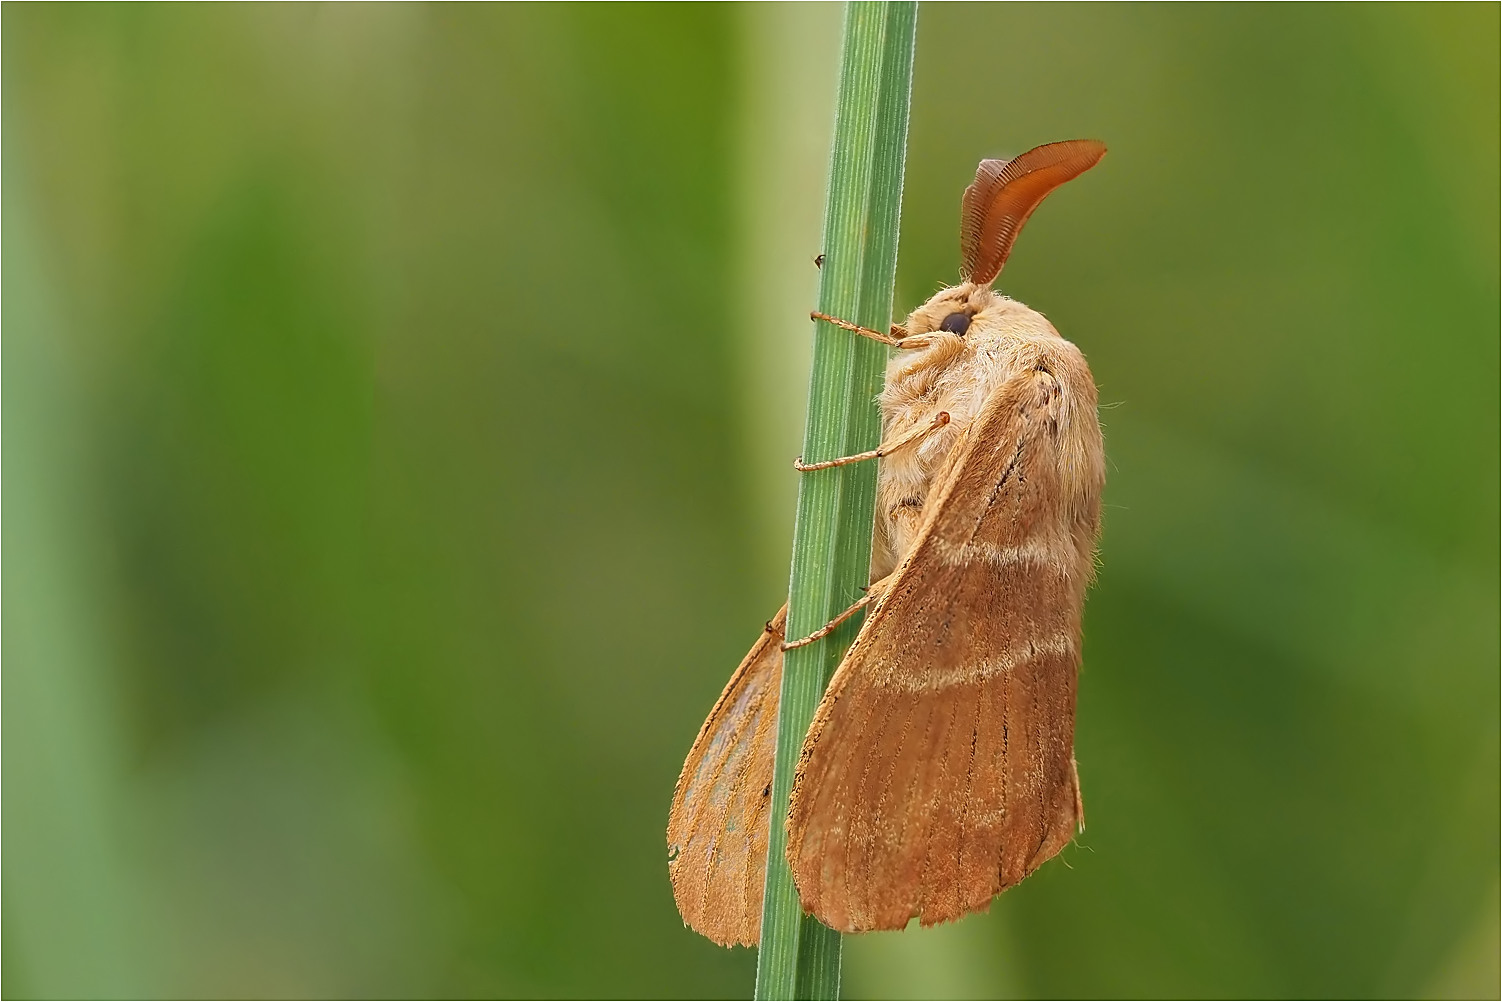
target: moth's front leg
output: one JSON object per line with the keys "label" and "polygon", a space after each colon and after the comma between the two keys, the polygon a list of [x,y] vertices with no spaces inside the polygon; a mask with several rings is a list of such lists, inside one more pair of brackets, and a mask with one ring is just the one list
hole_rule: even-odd
{"label": "moth's front leg", "polygon": [[889,334],[885,334],[818,311],[813,311],[809,314],[812,319],[825,321],[839,328],[899,349],[914,349],[929,346],[935,334],[909,334],[905,328],[899,325],[891,325]]}
{"label": "moth's front leg", "polygon": [[905,431],[880,444],[876,449],[836,459],[806,464],[802,460],[802,456],[795,460],[794,468],[801,472],[815,471],[883,457],[899,449],[919,441],[928,435],[950,423],[950,414],[946,411],[939,411],[928,424],[919,424]]}

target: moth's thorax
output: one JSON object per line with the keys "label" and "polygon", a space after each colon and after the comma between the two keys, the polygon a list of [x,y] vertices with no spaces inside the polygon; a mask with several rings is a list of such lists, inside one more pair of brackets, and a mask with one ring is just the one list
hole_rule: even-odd
{"label": "moth's thorax", "polygon": [[[956,441],[1006,380],[1015,373],[1043,367],[1060,378],[1064,386],[1066,410],[1086,410],[1094,428],[1095,393],[1084,360],[1074,345],[1064,340],[1043,315],[986,287],[968,283],[942,290],[911,313],[905,326],[909,334],[934,334],[929,346],[897,352],[889,363],[881,402],[885,438],[892,438],[911,428],[930,423],[941,410],[950,414],[949,423],[914,446],[884,457],[879,475],[878,528],[873,577],[896,567],[915,535],[921,521],[922,507]],[[948,327],[963,327],[963,335],[944,330],[946,320],[958,312],[969,317],[968,327],[951,321]]]}

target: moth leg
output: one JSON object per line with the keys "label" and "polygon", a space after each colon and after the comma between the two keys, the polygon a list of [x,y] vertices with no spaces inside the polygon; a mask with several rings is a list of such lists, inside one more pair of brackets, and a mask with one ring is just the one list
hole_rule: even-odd
{"label": "moth leg", "polygon": [[888,335],[869,328],[862,327],[845,320],[817,311],[811,311],[810,318],[816,320],[823,320],[839,328],[880,342],[892,346],[898,346],[901,340],[907,336],[907,331],[899,325],[892,325]]}
{"label": "moth leg", "polygon": [[809,645],[828,635],[857,612],[873,601],[873,596],[868,593],[851,605],[848,609],[841,613],[824,626],[813,633],[796,641],[781,643],[781,650],[786,651]]}
{"label": "moth leg", "polygon": [[781,643],[781,649],[785,651],[809,645],[827,636],[857,612],[873,602],[880,599],[884,594],[892,576],[888,575],[866,587],[866,594],[824,626],[808,636],[795,641]]}
{"label": "moth leg", "polygon": [[1077,832],[1081,834],[1085,831],[1085,825],[1081,786],[1079,779],[1077,760],[1071,755],[1071,763],[1074,793]]}
{"label": "moth leg", "polygon": [[951,415],[946,411],[939,411],[929,424],[916,426],[879,445],[876,449],[836,459],[807,464],[803,463],[801,456],[794,461],[794,468],[801,472],[806,472],[831,468],[882,457],[913,443],[949,423]]}
{"label": "moth leg", "polygon": [[826,321],[840,328],[902,350],[928,347],[934,342],[940,332],[920,334],[909,334],[905,328],[895,324],[890,327],[890,334],[885,335],[872,329],[858,326],[848,321],[813,310],[810,314],[811,319]]}

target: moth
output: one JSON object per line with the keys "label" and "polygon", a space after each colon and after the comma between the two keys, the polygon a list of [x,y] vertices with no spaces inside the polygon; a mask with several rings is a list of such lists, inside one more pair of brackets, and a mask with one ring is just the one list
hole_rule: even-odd
{"label": "moth", "polygon": [[[1009,161],[982,160],[961,204],[962,283],[940,291],[887,334],[815,313],[855,335],[875,338],[894,347],[881,397],[883,443],[869,454],[796,466],[806,474],[848,462],[880,460],[871,587],[841,619],[865,605],[868,616],[832,678],[802,746],[787,817],[788,859],[803,908],[837,931],[852,933],[950,921],[979,910],[1061,850],[1084,825],[1073,743],[1083,601],[1094,572],[1105,465],[1095,386],[1084,356],[1039,313],[991,289],[1027,217],[1052,190],[1095,165],[1106,151],[1099,141],[1077,140],[1040,146]],[[809,637],[786,643],[786,606],[769,623],[735,672],[696,737],[675,788],[667,831],[671,885],[684,922],[720,945],[755,945],[759,939],[783,650],[825,636],[838,620]]]}

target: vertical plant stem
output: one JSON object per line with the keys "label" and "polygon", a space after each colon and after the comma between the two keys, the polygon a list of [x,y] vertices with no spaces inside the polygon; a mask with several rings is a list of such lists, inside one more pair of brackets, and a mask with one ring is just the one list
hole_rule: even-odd
{"label": "vertical plant stem", "polygon": [[[846,8],[836,120],[825,221],[819,311],[883,331],[891,320],[917,9],[915,2],[851,3]],[[771,831],[756,989],[756,999],[838,999],[840,976],[840,936],[803,913],[785,860],[787,803],[802,741],[828,681],[859,627],[857,617],[818,643],[786,652],[779,713]],[[801,475],[793,551],[787,635],[791,638],[813,633],[855,601],[869,580],[876,474],[875,463],[860,463]],[[876,403],[887,355],[883,346],[820,322],[816,324],[803,457],[811,463],[873,449],[879,441],[880,421]]]}

